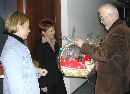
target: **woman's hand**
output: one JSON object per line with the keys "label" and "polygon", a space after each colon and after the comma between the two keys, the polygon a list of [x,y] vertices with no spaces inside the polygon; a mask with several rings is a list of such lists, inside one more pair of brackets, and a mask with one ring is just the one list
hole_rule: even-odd
{"label": "woman's hand", "polygon": [[45,88],[41,88],[42,91],[47,93],[48,90],[47,87],[43,87]]}
{"label": "woman's hand", "polygon": [[44,76],[49,72],[45,69],[40,69],[39,72],[42,76]]}

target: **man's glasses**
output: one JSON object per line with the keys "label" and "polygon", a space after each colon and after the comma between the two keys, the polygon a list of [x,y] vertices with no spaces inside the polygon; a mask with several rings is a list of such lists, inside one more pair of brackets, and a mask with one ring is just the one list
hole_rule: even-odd
{"label": "man's glasses", "polygon": [[100,19],[101,21],[105,21],[103,20],[109,16],[109,14],[107,14],[107,15],[103,17],[101,15]]}

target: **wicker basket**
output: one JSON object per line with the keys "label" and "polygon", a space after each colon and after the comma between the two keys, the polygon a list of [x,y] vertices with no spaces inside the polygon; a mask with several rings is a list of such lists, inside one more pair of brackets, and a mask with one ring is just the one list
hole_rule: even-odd
{"label": "wicker basket", "polygon": [[63,66],[61,66],[61,69],[63,73],[65,76],[74,77],[88,77],[89,73],[90,75],[91,69],[92,71],[95,65],[93,64],[86,64],[87,69],[79,69],[71,68]]}

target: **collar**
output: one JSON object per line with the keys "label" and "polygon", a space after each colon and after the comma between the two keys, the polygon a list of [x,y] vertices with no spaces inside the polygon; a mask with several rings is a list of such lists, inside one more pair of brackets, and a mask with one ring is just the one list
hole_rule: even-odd
{"label": "collar", "polygon": [[117,19],[112,25],[110,29],[108,30],[108,34],[110,32],[112,28],[113,28],[119,24],[124,24],[124,23],[121,19]]}
{"label": "collar", "polygon": [[12,33],[9,33],[8,35],[13,37],[22,43],[25,41],[20,37]]}

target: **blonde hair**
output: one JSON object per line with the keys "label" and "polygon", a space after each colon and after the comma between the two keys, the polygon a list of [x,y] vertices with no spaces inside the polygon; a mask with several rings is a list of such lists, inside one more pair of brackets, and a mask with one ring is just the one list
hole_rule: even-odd
{"label": "blonde hair", "polygon": [[19,12],[14,12],[10,14],[9,15],[6,20],[5,23],[5,29],[4,33],[8,34],[9,33],[16,33],[17,31],[17,27],[16,29],[17,25],[18,24],[23,25],[25,22],[29,20],[29,17],[23,13]]}

